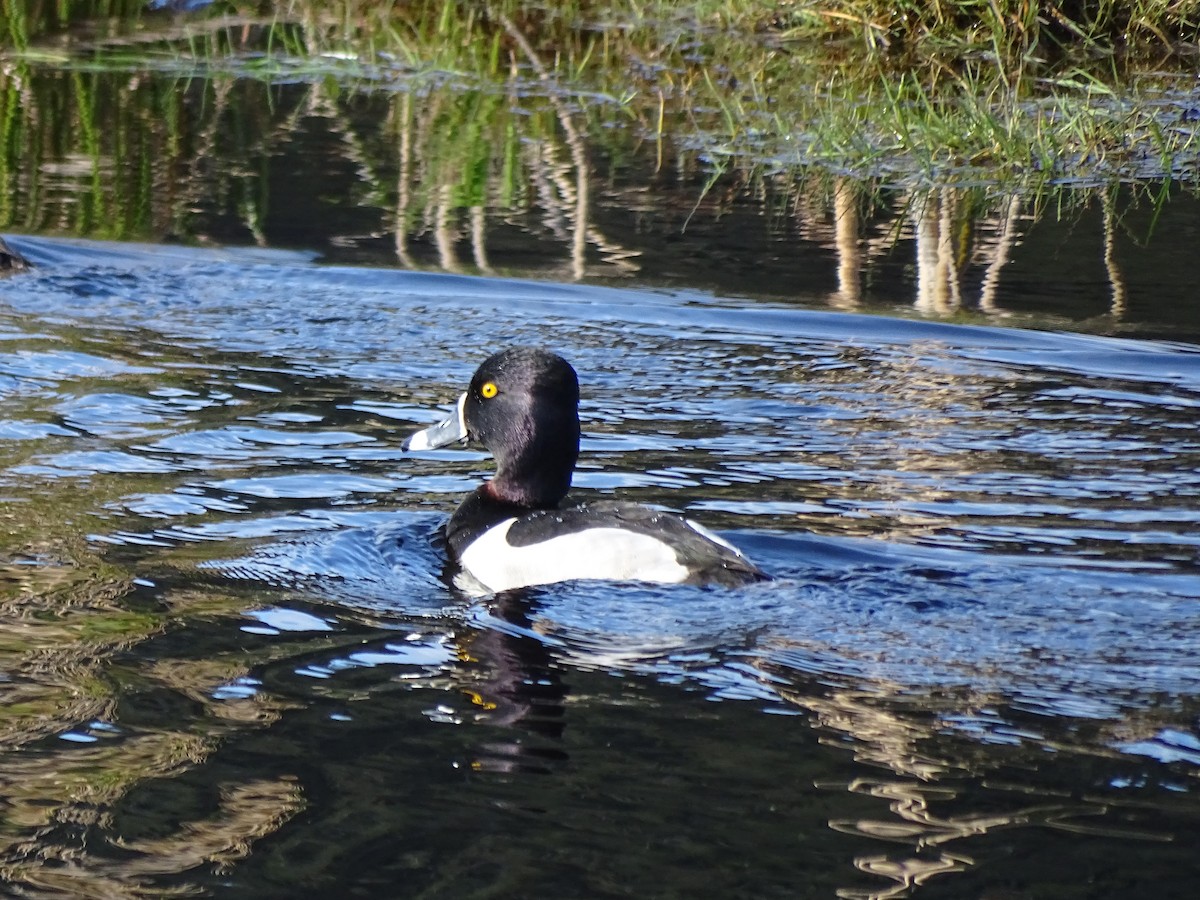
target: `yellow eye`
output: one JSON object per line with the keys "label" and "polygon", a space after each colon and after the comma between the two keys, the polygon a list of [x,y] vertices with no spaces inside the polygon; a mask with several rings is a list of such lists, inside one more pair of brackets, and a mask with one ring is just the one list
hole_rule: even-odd
{"label": "yellow eye", "polygon": [[485,399],[493,399],[498,393],[498,387],[494,382],[488,381],[483,384],[480,389],[481,396]]}

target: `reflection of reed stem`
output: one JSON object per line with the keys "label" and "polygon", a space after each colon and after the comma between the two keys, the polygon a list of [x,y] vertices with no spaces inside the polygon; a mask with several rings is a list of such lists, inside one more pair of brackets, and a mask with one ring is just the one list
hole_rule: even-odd
{"label": "reflection of reed stem", "polygon": [[858,239],[860,226],[857,185],[849,179],[842,177],[836,180],[834,188],[835,243],[838,260],[838,290],[832,299],[833,305],[845,307],[856,306],[861,300],[861,256]]}
{"label": "reflection of reed stem", "polygon": [[396,254],[402,265],[408,268],[415,268],[409,249],[407,220],[411,199],[410,187],[411,183],[412,133],[411,95],[405,91],[400,99],[399,134],[400,141],[398,167],[397,201],[394,238]]}
{"label": "reflection of reed stem", "polygon": [[918,286],[916,308],[926,313],[945,314],[961,306],[957,266],[954,258],[953,223],[957,202],[953,189],[944,189],[936,194],[931,192],[923,198],[915,212],[916,228]]}
{"label": "reflection of reed stem", "polygon": [[440,186],[436,208],[434,234],[441,268],[450,272],[460,272],[461,268],[455,250],[455,237],[452,230],[451,213],[453,209],[452,194],[452,186],[448,183]]}
{"label": "reflection of reed stem", "polygon": [[[605,260],[635,271],[637,266],[628,262],[628,258],[638,254],[610,241],[589,223],[590,181],[590,169],[583,137],[575,126],[572,116],[553,91],[547,93],[547,98],[554,109],[562,127],[576,173],[575,185],[572,189],[564,180],[556,176],[555,167],[551,167],[551,176],[558,183],[561,195],[574,205],[571,263],[573,277],[577,280],[584,278],[586,246],[588,239],[596,244],[605,255]],[[506,15],[501,14],[498,18],[510,36],[520,47],[541,81],[550,83],[550,75],[525,37]]]}
{"label": "reflection of reed stem", "polygon": [[[587,235],[589,170],[583,141],[569,113],[555,94],[551,91],[547,96],[556,113],[563,130],[576,172],[576,184],[574,190],[574,206],[572,252],[572,273],[576,280],[583,279],[585,272],[585,256]],[[505,14],[497,17],[510,36],[520,47],[541,81],[548,83],[551,76],[525,37]],[[569,197],[569,192],[564,192],[564,196]]]}
{"label": "reflection of reed stem", "polygon": [[957,191],[946,187],[939,194],[938,252],[939,260],[939,279],[944,288],[944,302],[950,310],[961,307],[961,294],[958,268],[955,256],[954,238],[954,217],[957,207]]}
{"label": "reflection of reed stem", "polygon": [[[576,167],[575,229],[572,250],[572,269],[575,280],[583,279],[585,272],[585,255],[588,232],[589,204],[589,184],[590,172],[581,138],[572,130],[566,131],[568,144]],[[566,130],[568,121],[565,111],[556,104],[556,109]]]}
{"label": "reflection of reed stem", "polygon": [[931,196],[927,195],[917,201],[919,205],[914,211],[917,285],[916,309],[923,311],[937,311],[937,287],[936,283],[937,255],[936,225],[933,213]]}
{"label": "reflection of reed stem", "polygon": [[1105,191],[1101,193],[1104,224],[1104,263],[1112,290],[1112,299],[1109,314],[1118,321],[1125,316],[1127,292],[1123,277],[1115,257],[1116,231],[1116,219],[1111,191]]}
{"label": "reflection of reed stem", "polygon": [[538,201],[544,210],[543,223],[556,238],[565,242],[567,237],[563,211],[555,193],[552,181],[558,182],[561,180],[554,177],[555,168],[547,159],[551,151],[545,142],[540,142],[531,146],[528,160],[530,175]]}
{"label": "reflection of reed stem", "polygon": [[664,129],[665,107],[665,97],[661,89],[658,90],[659,105],[657,118],[656,137],[656,159],[655,174],[658,174],[662,169],[664,149]]}
{"label": "reflection of reed stem", "polygon": [[1008,261],[1011,250],[1015,243],[1017,231],[1016,225],[1020,211],[1021,199],[1019,195],[1013,194],[1010,199],[1002,227],[995,250],[982,279],[979,307],[983,312],[994,313],[999,311],[995,301],[995,295],[998,287],[1001,270]]}
{"label": "reflection of reed stem", "polygon": [[484,206],[476,205],[470,208],[471,233],[473,256],[476,267],[484,274],[493,274],[486,252],[486,212]]}

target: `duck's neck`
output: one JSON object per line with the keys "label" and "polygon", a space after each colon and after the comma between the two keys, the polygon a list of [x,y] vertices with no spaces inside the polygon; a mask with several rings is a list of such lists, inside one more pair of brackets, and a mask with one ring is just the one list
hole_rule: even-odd
{"label": "duck's neck", "polygon": [[579,450],[579,432],[577,424],[575,429],[561,429],[548,434],[543,431],[519,452],[497,459],[497,471],[495,476],[483,486],[484,493],[494,501],[530,509],[556,508],[568,492]]}
{"label": "duck's neck", "polygon": [[572,473],[569,469],[565,471],[553,471],[543,466],[523,469],[500,471],[482,486],[481,491],[490,501],[527,509],[537,509],[554,508],[562,501],[570,487]]}

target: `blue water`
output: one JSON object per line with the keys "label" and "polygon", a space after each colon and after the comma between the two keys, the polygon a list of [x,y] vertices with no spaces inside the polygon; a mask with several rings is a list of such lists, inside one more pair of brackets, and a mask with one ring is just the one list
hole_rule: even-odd
{"label": "blue water", "polygon": [[[1200,810],[1200,567],[1200,347],[874,316],[707,295],[319,266],[300,253],[200,250],[15,238],[37,270],[0,283],[0,460],[9,519],[2,687],[35,710],[9,725],[5,878],[30,895],[183,888],[247,896],[642,896],[985,896],[1188,896]],[[515,342],[548,345],[571,359],[582,377],[584,443],[576,495],[614,494],[683,511],[735,541],[776,579],[739,590],[588,583],[549,586],[502,599],[464,597],[450,588],[437,526],[490,467],[477,448],[404,455],[399,441],[446,409],[484,355]]]}

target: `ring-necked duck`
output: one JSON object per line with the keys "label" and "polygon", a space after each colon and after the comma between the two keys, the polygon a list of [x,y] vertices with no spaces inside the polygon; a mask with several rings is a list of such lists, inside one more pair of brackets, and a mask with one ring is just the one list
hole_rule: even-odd
{"label": "ring-necked duck", "polygon": [[635,580],[668,583],[719,583],[734,585],[768,578],[733,545],[681,516],[628,502],[598,501],[559,508],[569,488],[579,449],[579,387],[576,372],[564,358],[538,348],[518,347],[499,352],[484,361],[457,402],[456,412],[446,421],[411,435],[403,444],[404,450],[427,450],[470,439],[483,444],[496,458],[496,473],[463,502],[444,528],[450,551],[462,568],[490,592],[577,579]]}

